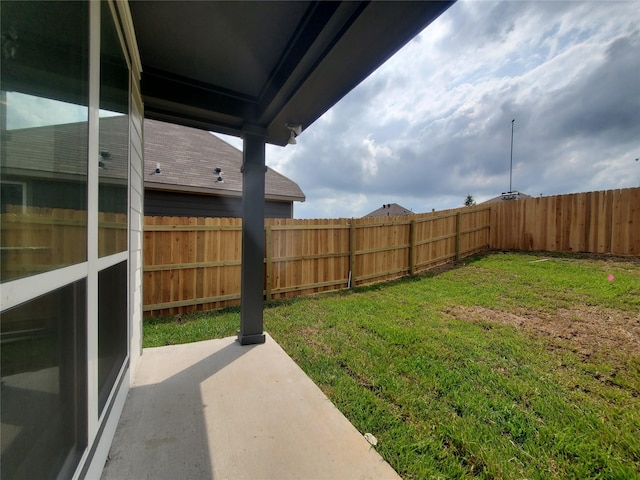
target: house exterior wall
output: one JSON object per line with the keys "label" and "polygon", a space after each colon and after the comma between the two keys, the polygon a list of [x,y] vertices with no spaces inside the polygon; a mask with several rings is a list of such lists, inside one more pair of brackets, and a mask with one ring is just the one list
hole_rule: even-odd
{"label": "house exterior wall", "polygon": [[[226,197],[163,191],[147,189],[145,193],[145,215],[150,216],[201,217],[242,217],[242,199],[235,197]],[[293,202],[272,201],[268,200],[265,203],[265,218],[293,218]]]}
{"label": "house exterior wall", "polygon": [[130,180],[131,184],[130,197],[130,281],[130,327],[131,331],[130,340],[131,370],[135,371],[138,360],[142,353],[142,329],[143,307],[142,284],[143,260],[143,228],[144,222],[143,147],[144,143],[143,126],[144,109],[140,89],[140,83],[139,72],[135,72],[132,76],[132,86],[130,162]]}

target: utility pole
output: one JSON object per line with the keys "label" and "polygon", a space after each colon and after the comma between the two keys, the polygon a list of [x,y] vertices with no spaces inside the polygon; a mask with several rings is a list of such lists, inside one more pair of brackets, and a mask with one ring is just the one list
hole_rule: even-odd
{"label": "utility pole", "polygon": [[511,144],[510,165],[510,182],[509,193],[513,192],[512,187],[512,174],[513,154],[513,143],[514,127],[515,119],[512,119],[511,128]]}

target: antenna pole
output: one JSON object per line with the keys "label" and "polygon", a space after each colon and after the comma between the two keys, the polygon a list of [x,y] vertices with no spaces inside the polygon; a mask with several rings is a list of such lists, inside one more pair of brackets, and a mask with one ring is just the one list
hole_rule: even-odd
{"label": "antenna pole", "polygon": [[511,194],[512,190],[512,174],[513,154],[513,143],[514,125],[515,119],[512,119],[511,128],[511,144],[510,165],[510,182],[509,191]]}

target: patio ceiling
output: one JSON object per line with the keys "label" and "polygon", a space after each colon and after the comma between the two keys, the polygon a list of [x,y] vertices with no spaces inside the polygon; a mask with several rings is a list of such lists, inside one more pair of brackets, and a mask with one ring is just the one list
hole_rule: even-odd
{"label": "patio ceiling", "polygon": [[142,90],[146,117],[239,136],[248,124],[266,129],[268,143],[285,145],[290,137],[285,123],[299,124],[306,128],[452,4],[448,1],[338,2],[218,2],[132,1],[130,5],[143,69]]}

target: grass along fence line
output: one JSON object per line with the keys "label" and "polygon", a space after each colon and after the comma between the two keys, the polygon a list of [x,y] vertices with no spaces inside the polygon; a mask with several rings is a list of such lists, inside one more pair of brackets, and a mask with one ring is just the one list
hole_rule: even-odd
{"label": "grass along fence line", "polygon": [[[265,328],[360,431],[373,433],[379,441],[376,449],[404,479],[447,478],[640,478],[640,260],[597,259],[563,255],[510,253],[471,257],[462,265],[392,282],[319,296],[285,299],[269,303],[265,313]],[[145,347],[187,342],[234,335],[240,322],[238,308],[183,316],[180,324],[172,316],[145,319],[144,337]]]}
{"label": "grass along fence line", "polygon": [[[266,300],[316,293],[397,278],[401,276],[418,273],[434,266],[481,251],[489,246],[490,207],[484,206],[401,217],[383,218],[306,220],[284,219],[265,219],[265,267],[264,290]],[[147,315],[179,314],[199,310],[216,309],[238,304],[240,296],[241,219],[210,218],[145,217],[144,280],[144,310]]]}

